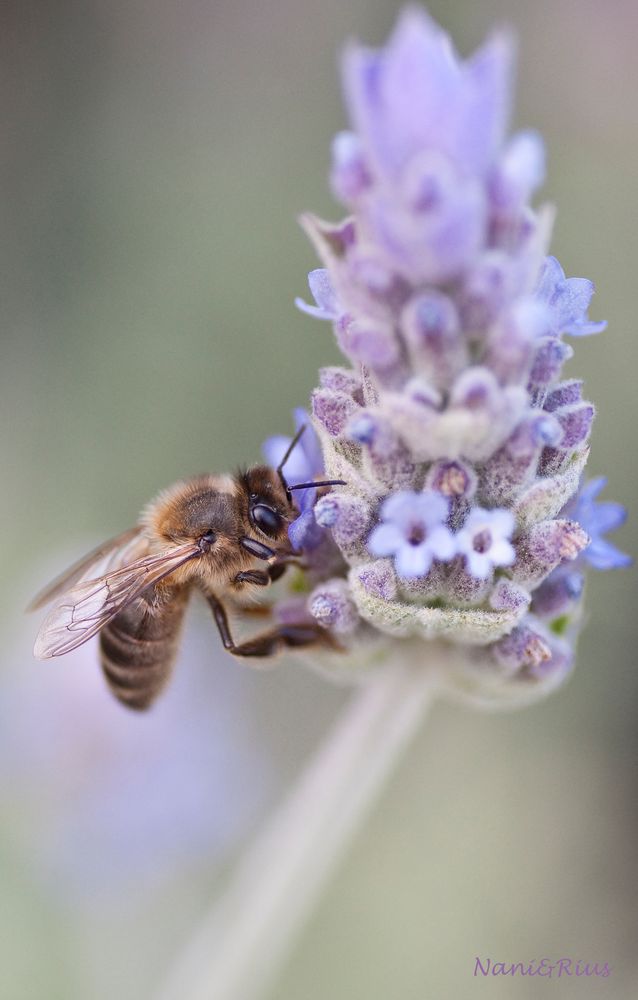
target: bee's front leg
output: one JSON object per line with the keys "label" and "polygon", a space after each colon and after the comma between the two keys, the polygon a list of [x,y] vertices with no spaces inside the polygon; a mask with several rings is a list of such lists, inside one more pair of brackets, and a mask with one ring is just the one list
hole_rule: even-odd
{"label": "bee's front leg", "polygon": [[234,585],[240,588],[244,584],[252,584],[258,586],[268,586],[273,578],[268,571],[260,570],[248,570],[238,572],[233,581]]}
{"label": "bee's front leg", "polygon": [[267,586],[271,583],[280,579],[286,571],[289,566],[294,565],[302,569],[306,567],[294,559],[286,557],[273,563],[265,570],[255,570],[241,571],[237,573],[233,580],[234,585],[240,588],[242,584],[249,583],[258,586]]}

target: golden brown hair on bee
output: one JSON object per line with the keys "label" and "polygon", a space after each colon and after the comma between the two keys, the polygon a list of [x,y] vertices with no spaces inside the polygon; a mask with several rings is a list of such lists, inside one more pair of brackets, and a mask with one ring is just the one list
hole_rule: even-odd
{"label": "golden brown hair on bee", "polygon": [[236,518],[234,509],[236,505],[237,485],[235,478],[230,475],[203,474],[187,480],[180,481],[161,491],[146,507],[142,513],[141,522],[151,536],[163,544],[177,542],[204,532],[210,527],[213,518],[221,518],[229,531],[235,527]]}
{"label": "golden brown hair on bee", "polygon": [[283,463],[277,470],[260,464],[232,475],[203,474],[177,483],[160,493],[144,510],[137,526],[100,546],[47,587],[32,603],[32,609],[55,601],[40,630],[33,653],[43,659],[66,654],[100,632],[101,663],[111,690],[122,703],[138,710],[149,706],[168,682],[175,657],[185,608],[193,588],[201,591],[209,604],[225,649],[239,657],[267,657],[285,648],[318,644],[335,648],[329,634],[317,625],[278,625],[253,639],[238,643],[232,638],[224,604],[225,598],[240,604],[279,577],[300,556],[291,549],[287,528],[298,512],[282,471]]}

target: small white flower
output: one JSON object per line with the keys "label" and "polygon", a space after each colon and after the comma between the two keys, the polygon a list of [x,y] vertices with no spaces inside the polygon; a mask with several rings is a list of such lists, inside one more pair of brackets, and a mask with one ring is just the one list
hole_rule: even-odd
{"label": "small white flower", "polygon": [[494,567],[511,565],[515,558],[515,551],[510,542],[515,526],[515,518],[511,511],[503,509],[485,510],[478,507],[471,511],[465,524],[455,537],[458,553],[464,556],[468,573],[479,580],[489,577]]}
{"label": "small white flower", "polygon": [[424,576],[430,568],[434,559],[449,560],[456,552],[455,539],[445,524],[449,509],[449,502],[441,495],[433,491],[416,492],[400,491],[389,496],[382,506],[380,513],[382,522],[373,530],[368,541],[368,549],[374,556],[394,556],[395,567],[398,575],[405,578],[415,578]]}

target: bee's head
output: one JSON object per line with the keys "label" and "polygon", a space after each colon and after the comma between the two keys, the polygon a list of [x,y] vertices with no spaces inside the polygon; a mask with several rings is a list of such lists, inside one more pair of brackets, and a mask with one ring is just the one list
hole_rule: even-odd
{"label": "bee's head", "polygon": [[255,466],[239,474],[236,479],[241,506],[249,527],[260,537],[264,537],[272,542],[282,542],[287,540],[288,525],[298,513],[277,472],[268,466]]}

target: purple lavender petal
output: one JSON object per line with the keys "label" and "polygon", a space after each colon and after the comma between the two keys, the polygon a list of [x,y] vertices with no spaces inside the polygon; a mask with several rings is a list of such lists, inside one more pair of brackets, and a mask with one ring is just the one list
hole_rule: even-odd
{"label": "purple lavender petal", "polygon": [[413,8],[403,13],[385,49],[377,53],[353,43],[346,51],[344,61],[344,89],[352,121],[374,168],[382,173],[395,174],[414,153],[429,146],[437,145],[441,135],[448,131],[446,120],[458,113],[459,93],[461,86],[460,69],[447,37],[424,12]]}
{"label": "purple lavender petal", "polygon": [[399,201],[389,191],[379,190],[366,208],[369,223],[379,244],[397,272],[412,283],[444,282],[460,276],[483,245],[485,239],[487,215],[484,194],[474,182],[453,182],[451,178],[445,177],[437,165],[439,176],[432,175],[429,182],[436,191],[425,210],[416,213],[413,205]]}
{"label": "purple lavender petal", "polygon": [[478,173],[483,173],[488,169],[502,143],[510,112],[515,49],[513,36],[505,29],[494,33],[482,48],[478,50],[465,66],[465,89],[463,112],[459,119],[456,134],[455,151],[459,160]]}
{"label": "purple lavender petal", "polygon": [[555,257],[546,257],[536,290],[536,297],[550,307],[555,334],[566,333],[575,336],[583,336],[598,333],[606,328],[606,322],[596,323],[589,321],[587,312],[594,289],[593,283],[587,279],[579,278],[567,279],[562,267]]}
{"label": "purple lavender petal", "polygon": [[599,538],[593,540],[584,553],[584,557],[589,564],[594,568],[600,570],[607,570],[621,568],[627,568],[633,564],[633,558],[620,550],[612,544],[603,539]]}
{"label": "purple lavender petal", "polygon": [[317,523],[312,509],[307,509],[289,526],[288,531],[289,540],[294,548],[299,551],[307,550],[311,551],[319,546],[323,540],[324,530]]}
{"label": "purple lavender petal", "polygon": [[362,144],[359,138],[355,133],[344,131],[339,133],[334,137],[332,148],[331,186],[335,196],[345,204],[355,203],[369,186],[371,182],[370,175],[365,160]]}
{"label": "purple lavender petal", "polygon": [[409,7],[401,16],[394,33],[384,49],[378,53],[355,44],[349,47],[344,62],[344,88],[353,124],[376,171],[392,177],[416,153],[425,148],[439,148],[448,156],[458,158],[468,169],[481,173],[487,168],[500,144],[509,112],[512,53],[511,39],[503,33],[496,35],[464,65],[459,59],[448,36],[421,10]]}
{"label": "purple lavender petal", "polygon": [[431,566],[433,559],[433,554],[429,546],[423,544],[419,546],[410,546],[404,545],[398,550],[395,556],[395,565],[398,576],[410,579],[421,577],[425,575]]}
{"label": "purple lavender petal", "polygon": [[283,457],[292,439],[284,435],[275,435],[266,439],[261,446],[262,454],[265,460],[272,468],[276,468]]}
{"label": "purple lavender petal", "polygon": [[[302,408],[296,408],[293,412],[295,427],[297,433],[303,425],[305,429],[299,442],[299,447],[303,455],[308,473],[303,472],[306,479],[318,478],[323,474],[324,462],[320,441],[312,426],[309,414]],[[292,477],[287,475],[288,481],[293,482]],[[296,479],[297,483],[302,480]]]}
{"label": "purple lavender petal", "polygon": [[525,131],[513,136],[509,142],[490,182],[490,192],[494,205],[499,211],[518,209],[525,204],[535,189],[541,185],[545,176],[545,153],[544,144],[539,134],[532,131]]}
{"label": "purple lavender petal", "polygon": [[299,310],[317,319],[333,321],[338,317],[339,313],[336,295],[328,272],[324,267],[310,272],[308,276],[308,284],[317,305],[309,305],[298,296],[295,300],[295,304]]}
{"label": "purple lavender petal", "polygon": [[374,555],[382,557],[392,555],[401,548],[404,542],[404,535],[402,531],[396,524],[386,522],[378,525],[373,531],[368,541],[368,549]]}
{"label": "purple lavender petal", "polygon": [[565,507],[565,513],[578,522],[590,537],[591,541],[581,557],[596,569],[603,570],[628,567],[634,561],[631,557],[618,549],[602,536],[609,531],[612,531],[623,524],[626,518],[626,510],[621,504],[610,502],[596,503],[595,499],[608,483],[605,477],[597,477],[582,486],[577,496]]}
{"label": "purple lavender petal", "polygon": [[615,502],[608,501],[596,504],[595,512],[596,528],[598,532],[605,533],[612,531],[624,524],[627,518],[627,510],[622,504]]}

